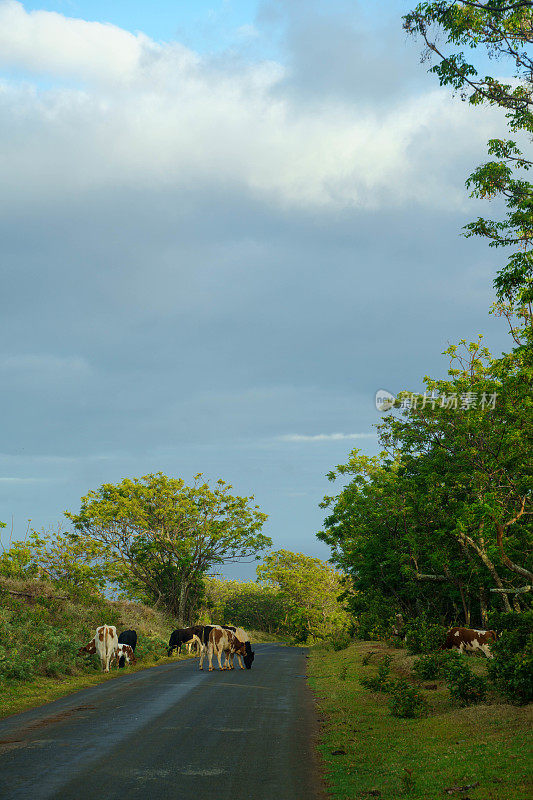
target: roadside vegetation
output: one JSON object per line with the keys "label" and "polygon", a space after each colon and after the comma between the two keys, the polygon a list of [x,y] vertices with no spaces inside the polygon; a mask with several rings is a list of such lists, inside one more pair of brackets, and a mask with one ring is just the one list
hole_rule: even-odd
{"label": "roadside vegetation", "polygon": [[100,595],[72,596],[56,585],[43,581],[0,577],[0,715],[3,716],[63,695],[108,678],[102,675],[98,656],[77,656],[77,650],[91,639],[97,626],[105,622],[116,626],[118,630],[133,628],[137,630],[139,637],[136,653],[138,663],[123,670],[112,670],[111,676],[153,665],[165,659],[165,649],[173,624],[167,615],[141,604],[128,601],[111,601]]}
{"label": "roadside vegetation", "polygon": [[[339,800],[357,798],[436,800],[447,796],[497,800],[523,800],[531,794],[532,706],[512,706],[492,690],[482,703],[466,704],[451,695],[449,684],[444,677],[424,678],[414,670],[420,658],[385,642],[358,641],[341,651],[317,647],[312,649],[309,664],[309,681],[322,714],[319,750],[331,797]],[[482,682],[486,681],[488,661],[482,657],[462,657],[451,654],[447,657],[456,664],[467,664],[467,669]]]}
{"label": "roadside vegetation", "polygon": [[[502,248],[503,262],[494,281],[496,299],[492,312],[508,322],[510,351],[494,357],[483,345],[482,337],[447,347],[449,369],[446,378],[424,377],[422,392],[404,388],[381,409],[388,412],[378,427],[380,453],[370,458],[356,449],[327,476],[345,485],[321,503],[327,515],[319,538],[332,548],[332,562],[346,577],[343,597],[355,639],[346,649],[318,647],[312,650],[309,674],[323,717],[320,747],[332,798],[378,797],[428,800],[450,796],[497,800],[520,800],[531,795],[531,726],[533,714],[533,187],[527,179],[533,160],[524,152],[533,134],[533,62],[529,49],[533,41],[533,5],[529,2],[460,2],[442,0],[421,3],[403,19],[405,30],[422,41],[423,55],[438,80],[470,104],[501,108],[511,138],[489,140],[489,161],[476,169],[466,181],[472,197],[499,200],[500,219],[479,218],[464,227],[466,236],[482,236],[491,247]],[[442,651],[445,630],[453,625],[497,631],[498,638],[490,646],[492,659]],[[499,61],[497,75],[512,73],[506,81],[486,75],[487,57]]]}

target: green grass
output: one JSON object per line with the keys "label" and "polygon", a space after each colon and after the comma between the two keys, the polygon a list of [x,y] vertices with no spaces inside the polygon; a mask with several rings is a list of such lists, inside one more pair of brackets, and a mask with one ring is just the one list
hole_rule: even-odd
{"label": "green grass", "polygon": [[[421,719],[397,719],[390,715],[387,695],[369,691],[359,684],[360,678],[375,675],[380,659],[386,654],[392,655],[391,676],[409,678],[414,658],[399,650],[378,642],[358,642],[343,651],[334,652],[316,648],[311,653],[309,665],[309,682],[315,693],[322,718],[319,748],[331,797],[346,800],[375,796],[386,799],[439,800],[447,796],[445,789],[479,782],[479,786],[450,796],[474,800],[524,800],[531,795],[531,740],[533,706],[513,707],[491,697],[487,703],[467,708],[453,707],[443,681],[421,681],[421,688],[429,706],[429,715]],[[469,662],[479,674],[486,670],[485,659],[470,657]],[[425,690],[424,686],[435,684],[437,690]],[[344,754],[332,755],[335,750],[344,750]],[[369,664],[362,664],[366,655]]]}
{"label": "green grass", "polygon": [[184,654],[180,656],[162,657],[158,660],[148,659],[133,665],[128,665],[123,669],[111,669],[110,673],[95,672],[88,674],[65,675],[58,678],[40,676],[30,681],[15,681],[3,683],[0,695],[0,719],[39,706],[57,699],[109,680],[118,679],[131,672],[139,672],[161,664],[168,664],[187,660],[193,657]]}

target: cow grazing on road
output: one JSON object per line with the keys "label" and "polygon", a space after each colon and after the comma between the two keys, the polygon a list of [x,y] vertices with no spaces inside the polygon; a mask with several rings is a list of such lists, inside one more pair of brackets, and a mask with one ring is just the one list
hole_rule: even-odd
{"label": "cow grazing on road", "polygon": [[[119,634],[118,639],[118,644],[128,645],[131,648],[133,656],[137,642],[137,634],[135,630],[131,629],[127,629]],[[135,663],[136,659],[129,657],[127,658],[125,654],[122,654],[119,659],[119,668],[124,668],[126,660],[132,663]]]}
{"label": "cow grazing on road", "polygon": [[167,656],[171,656],[175,648],[178,653],[181,653],[181,645],[194,641],[196,637],[202,644],[202,638],[204,627],[199,625],[175,630],[171,634],[167,651]]}
{"label": "cow grazing on road", "polygon": [[[252,650],[248,634],[244,630],[244,629],[233,626],[228,626],[224,625],[223,628],[232,632],[233,632],[240,642],[244,642],[246,652],[243,660],[246,669],[250,669],[255,657],[255,652]],[[234,653],[227,657],[227,665],[229,665],[230,658],[231,656],[231,669],[233,669]],[[235,653],[238,657],[240,666],[242,667],[241,659],[239,654]]]}
{"label": "cow grazing on road", "polygon": [[114,659],[116,651],[118,647],[118,639],[115,626],[103,625],[96,629],[94,640],[97,652],[100,658],[102,668],[105,673],[109,673],[109,668],[110,662]]}
{"label": "cow grazing on road", "polygon": [[115,652],[113,663],[118,663],[119,668],[124,667],[126,662],[133,664],[135,664],[137,660],[134,654],[133,648],[127,644],[119,643]]}
{"label": "cow grazing on road", "polygon": [[481,630],[458,627],[453,627],[447,632],[443,648],[446,649],[456,649],[461,653],[468,651],[473,652],[479,650],[488,658],[493,658],[490,649],[490,644],[496,641],[497,635],[495,631],[491,630]]}
{"label": "cow grazing on road", "polygon": [[[214,653],[217,657],[220,671],[227,669],[226,664],[222,665],[221,657],[224,652],[227,660],[229,654],[235,654],[244,658],[246,651],[245,643],[239,640],[233,632],[220,626],[206,626],[211,628],[207,645],[207,651],[209,663],[209,671],[213,671],[212,661]],[[200,669],[203,670],[203,662],[206,650],[205,645],[202,649],[200,657]]]}

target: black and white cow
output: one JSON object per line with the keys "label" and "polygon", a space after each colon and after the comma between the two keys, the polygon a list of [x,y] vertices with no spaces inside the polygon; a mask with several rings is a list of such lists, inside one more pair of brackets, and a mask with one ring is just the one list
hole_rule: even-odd
{"label": "black and white cow", "polygon": [[202,645],[202,637],[204,626],[197,625],[186,628],[177,629],[172,632],[167,650],[167,656],[171,656],[174,650],[181,654],[181,645],[198,640]]}

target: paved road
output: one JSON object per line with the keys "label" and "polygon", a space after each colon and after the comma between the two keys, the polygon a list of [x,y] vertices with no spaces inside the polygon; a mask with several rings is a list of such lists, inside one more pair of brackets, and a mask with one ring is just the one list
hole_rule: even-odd
{"label": "paved road", "polygon": [[311,744],[315,723],[312,702],[304,680],[306,650],[267,644],[255,646],[256,657],[251,670],[199,672],[197,660],[183,661],[120,677],[33,710],[0,721],[0,800],[138,800],[179,800],[311,800],[321,797]]}

